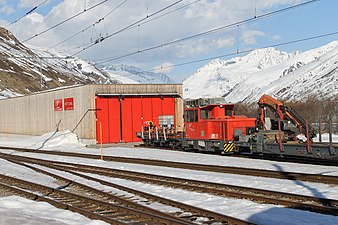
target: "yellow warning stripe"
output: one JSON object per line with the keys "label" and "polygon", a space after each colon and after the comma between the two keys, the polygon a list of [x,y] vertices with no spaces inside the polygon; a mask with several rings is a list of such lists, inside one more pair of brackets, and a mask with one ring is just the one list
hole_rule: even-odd
{"label": "yellow warning stripe", "polygon": [[234,151],[235,147],[234,143],[230,141],[225,143],[224,144],[224,152],[230,152]]}

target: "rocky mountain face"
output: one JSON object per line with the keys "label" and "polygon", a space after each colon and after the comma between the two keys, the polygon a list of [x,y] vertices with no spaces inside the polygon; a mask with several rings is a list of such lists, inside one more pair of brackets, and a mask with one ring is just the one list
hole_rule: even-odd
{"label": "rocky mountain face", "polygon": [[28,94],[44,90],[65,86],[84,84],[102,84],[125,83],[174,83],[167,75],[161,73],[145,72],[131,66],[122,65],[118,66],[96,66],[84,60],[77,58],[68,58],[64,55],[50,50],[48,51],[31,46],[26,46],[21,43],[7,30],[0,27],[0,98],[11,97]]}
{"label": "rocky mountain face", "polygon": [[51,60],[41,57],[53,57],[49,54],[40,55],[22,44],[8,31],[0,27],[0,85],[0,90],[3,96],[8,97],[36,92],[42,90],[63,86],[84,83],[87,81],[71,75],[78,73],[78,75],[82,74],[75,66],[68,65],[67,61],[55,59]]}
{"label": "rocky mountain face", "polygon": [[238,57],[228,60],[214,60],[203,67],[183,82],[184,94],[186,98],[213,97],[224,96],[227,101],[232,102],[245,102],[249,103],[257,101],[263,94],[267,94],[277,98],[299,100],[303,100],[310,95],[315,95],[319,98],[335,98],[338,94],[338,40],[322,47],[304,52],[300,52],[286,53],[274,48],[259,49],[254,51],[243,57]]}

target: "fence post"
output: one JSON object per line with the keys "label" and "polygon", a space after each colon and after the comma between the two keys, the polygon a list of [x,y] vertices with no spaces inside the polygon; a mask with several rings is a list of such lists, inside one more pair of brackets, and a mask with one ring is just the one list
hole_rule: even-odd
{"label": "fence post", "polygon": [[278,139],[280,152],[283,152],[283,146],[281,134],[281,121],[282,120],[278,119]]}
{"label": "fence post", "polygon": [[311,151],[310,140],[308,126],[308,119],[306,119],[306,147],[308,154],[311,154]]}
{"label": "fence post", "polygon": [[102,143],[103,138],[102,131],[102,124],[100,121],[100,159],[103,160],[103,156]]}
{"label": "fence post", "polygon": [[322,143],[322,139],[321,130],[321,121],[319,118],[319,125],[318,129],[319,135],[319,142]]}

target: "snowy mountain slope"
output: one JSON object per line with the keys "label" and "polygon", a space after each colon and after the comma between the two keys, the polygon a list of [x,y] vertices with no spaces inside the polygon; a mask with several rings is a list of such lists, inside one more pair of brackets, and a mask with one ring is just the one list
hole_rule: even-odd
{"label": "snowy mountain slope", "polygon": [[238,84],[234,90],[226,96],[226,100],[236,102],[240,101],[249,102],[257,101],[264,93],[278,98],[298,100],[304,99],[310,95],[316,95],[320,98],[330,98],[338,95],[337,81],[338,75],[337,71],[338,65],[338,42],[333,42],[328,45],[302,53],[282,63],[264,70],[257,72],[253,76]]}
{"label": "snowy mountain slope", "polygon": [[[297,52],[289,54],[272,48],[256,50],[245,56],[236,58],[229,60],[215,60],[198,70],[194,75],[183,82],[184,94],[189,98],[225,96],[226,100],[230,102],[255,102],[264,94],[268,94],[277,98],[300,100],[304,99],[308,95],[316,95],[321,98],[332,98],[338,95],[337,81],[338,55],[338,40],[327,45],[303,53]],[[199,87],[193,86],[190,78],[193,78],[195,84],[200,83]],[[210,76],[217,73],[217,78]],[[217,66],[213,62],[217,61]]]}
{"label": "snowy mountain slope", "polygon": [[[317,61],[308,64],[299,69],[299,70],[289,74],[271,83],[263,88],[258,89],[253,95],[246,97],[245,101],[250,101],[253,99],[258,99],[262,94],[267,93],[276,97],[286,99],[302,100],[303,99],[310,95],[315,95],[319,98],[332,98],[337,96],[338,74],[337,56],[333,56],[331,57],[323,57]],[[336,63],[331,63],[332,59]]]}
{"label": "snowy mountain slope", "polygon": [[[104,66],[98,67],[91,63],[78,58],[71,58],[52,50],[47,50],[32,46],[26,46],[22,44],[7,30],[0,27],[0,98],[12,97],[24,94],[28,94],[39,91],[58,87],[92,83],[99,84],[126,83],[174,83],[167,75],[160,73],[145,72],[134,67],[125,65],[119,66]],[[104,67],[110,70],[105,72]]]}
{"label": "snowy mountain slope", "polygon": [[[49,54],[39,55],[39,51],[35,52],[29,48],[23,45],[7,30],[0,28],[0,73],[1,77],[0,86],[0,91],[13,94],[14,95],[32,93],[41,90],[79,83],[85,83],[76,77],[78,76],[71,76],[79,72],[73,68],[69,68],[64,61],[57,59],[43,59],[40,57],[53,57]],[[10,94],[6,95],[10,97]]]}
{"label": "snowy mountain slope", "polygon": [[[297,55],[299,53],[286,53],[274,48],[268,48],[266,49],[262,49],[256,50],[247,55],[242,57],[238,57],[228,60],[222,60],[218,59],[212,61],[200,69],[190,77],[183,81],[184,93],[186,98],[211,97],[218,97],[223,95],[232,91],[235,86],[253,76],[253,74],[279,64]],[[204,93],[200,93],[202,89]],[[197,82],[200,85],[196,85]]]}
{"label": "snowy mountain slope", "polygon": [[143,71],[138,68],[132,66],[126,65],[111,66],[105,65],[107,66],[101,66],[99,67],[108,73],[110,78],[118,80],[122,82],[123,83],[127,83],[131,84],[134,83],[147,83],[151,84],[168,83],[176,83],[165,74],[163,73],[158,73]]}

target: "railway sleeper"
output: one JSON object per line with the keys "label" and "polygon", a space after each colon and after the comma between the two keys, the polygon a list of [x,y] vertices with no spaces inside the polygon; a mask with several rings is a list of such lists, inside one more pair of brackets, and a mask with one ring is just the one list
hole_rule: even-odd
{"label": "railway sleeper", "polygon": [[88,209],[86,210],[94,211],[100,209],[100,207],[96,205],[91,205],[85,202],[81,202],[83,203],[75,204],[71,204],[78,207]]}

